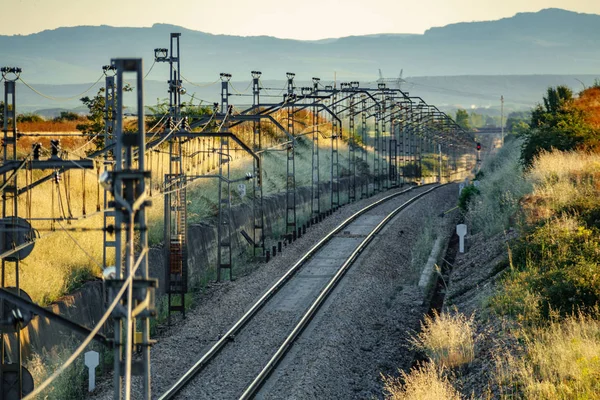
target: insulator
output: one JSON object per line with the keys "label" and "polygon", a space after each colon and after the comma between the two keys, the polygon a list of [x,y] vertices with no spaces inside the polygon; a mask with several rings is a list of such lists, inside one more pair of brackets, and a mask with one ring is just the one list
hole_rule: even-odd
{"label": "insulator", "polygon": [[33,153],[33,159],[36,160],[40,160],[41,150],[42,147],[40,143],[36,143],[32,145]]}
{"label": "insulator", "polygon": [[57,184],[59,184],[61,181],[61,174],[59,172],[55,172],[53,177],[53,181]]}
{"label": "insulator", "polygon": [[56,139],[54,139],[50,141],[51,149],[51,156],[58,157],[58,154],[60,150],[60,140]]}

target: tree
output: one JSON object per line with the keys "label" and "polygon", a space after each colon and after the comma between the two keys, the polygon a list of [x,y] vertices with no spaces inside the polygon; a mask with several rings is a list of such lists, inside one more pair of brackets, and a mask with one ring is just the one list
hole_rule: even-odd
{"label": "tree", "polygon": [[585,111],[573,106],[573,94],[571,90],[563,85],[556,88],[548,88],[546,97],[543,98],[543,105],[539,104],[532,111],[530,127],[524,134],[525,138],[521,153],[521,158],[525,165],[529,166],[540,152],[544,150],[549,151],[553,149],[562,150],[572,150],[581,146],[585,143],[597,140],[597,133],[593,127],[585,121]]}
{"label": "tree", "polygon": [[524,135],[528,130],[530,128],[529,124],[531,120],[531,112],[520,111],[516,111],[508,114],[505,124],[505,131],[510,134],[520,135]]}
{"label": "tree", "polygon": [[[88,108],[87,123],[78,124],[75,128],[85,134],[92,135],[98,135],[94,140],[97,149],[102,149],[104,146],[104,136],[100,134],[105,131],[105,109],[106,105],[105,92],[105,87],[100,87],[95,97],[90,98],[89,96],[81,98],[80,101]],[[123,91],[128,92],[133,89],[128,84],[123,87]],[[109,112],[108,118],[112,118],[112,114]]]}
{"label": "tree", "polygon": [[469,115],[467,111],[463,109],[458,109],[456,113],[456,116],[455,121],[459,126],[465,130],[471,130],[471,128],[469,122]]}

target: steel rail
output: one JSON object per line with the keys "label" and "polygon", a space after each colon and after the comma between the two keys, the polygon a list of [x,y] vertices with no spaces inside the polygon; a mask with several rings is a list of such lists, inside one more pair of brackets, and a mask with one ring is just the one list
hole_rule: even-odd
{"label": "steel rail", "polygon": [[272,285],[230,329],[198,360],[178,381],[159,397],[159,400],[166,400],[171,399],[197,375],[232,339],[253,317],[291,278],[303,265],[335,235],[341,231],[349,224],[365,213],[389,200],[406,193],[412,190],[412,187],[407,189],[387,196],[365,207],[358,211],[341,223],[316,244],[283,275],[276,283]]}
{"label": "steel rail", "polygon": [[438,185],[413,197],[398,207],[385,217],[367,236],[352,253],[328,283],[304,314],[298,323],[266,365],[247,388],[239,399],[242,400],[250,399],[254,396],[288,351],[293,343],[307,326],[313,318],[318,310],[354,262],[363,251],[384,226],[388,223],[401,211],[418,199],[438,188],[444,185]]}

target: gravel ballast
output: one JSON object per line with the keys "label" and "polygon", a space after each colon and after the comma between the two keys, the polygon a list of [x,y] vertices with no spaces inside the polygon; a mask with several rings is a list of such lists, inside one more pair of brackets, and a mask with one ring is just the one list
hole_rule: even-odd
{"label": "gravel ballast", "polygon": [[[425,309],[422,305],[422,294],[413,283],[405,282],[410,262],[410,246],[418,235],[425,215],[436,215],[452,207],[456,201],[456,186],[451,185],[436,190],[402,212],[389,227],[384,230],[361,257],[294,347],[293,353],[287,356],[280,369],[265,386],[264,397],[269,398],[325,398],[381,396],[380,372],[393,372],[401,357],[406,357],[409,364],[412,359],[410,353],[400,345],[407,329],[416,329]],[[389,191],[342,208],[319,224],[312,226],[302,238],[288,246],[269,263],[256,266],[252,273],[239,277],[233,282],[214,284],[203,294],[197,295],[194,308],[188,312],[186,319],[160,333],[157,344],[152,348],[152,398],[156,398],[178,379],[250,306],[273,283],[311,247],[329,231],[362,207],[394,192]],[[181,394],[180,398],[234,398],[240,394],[224,377],[240,378],[239,374],[249,368],[238,362],[239,356],[233,351],[239,338],[239,350],[248,353],[258,366],[268,354],[253,354],[259,350],[242,346],[242,335],[255,336],[262,333],[250,330],[242,331],[219,364],[209,365],[202,383],[190,384]],[[271,309],[253,329],[273,331],[273,347],[278,339],[271,324],[273,313],[280,315],[276,329],[289,329],[294,322],[293,317],[287,317],[284,309]],[[425,188],[416,188],[382,207],[380,212],[387,213]],[[112,378],[102,381],[93,398],[112,399]],[[139,395],[137,386],[132,392]]]}

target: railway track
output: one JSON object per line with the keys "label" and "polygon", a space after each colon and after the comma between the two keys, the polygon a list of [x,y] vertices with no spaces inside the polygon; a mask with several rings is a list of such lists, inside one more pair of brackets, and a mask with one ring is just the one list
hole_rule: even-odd
{"label": "railway track", "polygon": [[[200,358],[182,377],[162,395],[159,399],[186,398],[233,398],[248,399],[255,395],[295,341],[316,314],[321,306],[354,262],[380,230],[400,212],[408,206],[440,186],[411,188],[383,198],[363,208],[345,220],[317,243],[253,304],[243,316],[215,343]],[[229,387],[229,394],[211,392],[216,387],[231,380],[236,381],[235,388]],[[416,194],[407,201],[390,209],[390,202],[408,192]],[[385,215],[375,213],[383,205],[387,207]],[[223,382],[216,382],[214,377],[223,377]],[[272,325],[272,330],[263,328]],[[224,361],[219,362],[221,356]]]}

